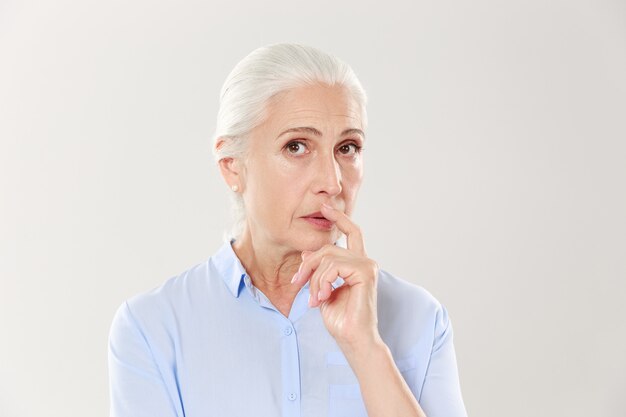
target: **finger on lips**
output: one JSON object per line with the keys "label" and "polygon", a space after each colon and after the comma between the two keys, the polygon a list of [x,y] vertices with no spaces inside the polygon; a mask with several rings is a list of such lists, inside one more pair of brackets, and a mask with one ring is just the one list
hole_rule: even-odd
{"label": "finger on lips", "polygon": [[325,204],[322,204],[322,212],[325,216],[329,215],[329,219],[335,222],[340,231],[346,235],[347,243],[347,249],[364,255],[365,253],[362,235],[359,227],[343,212]]}
{"label": "finger on lips", "polygon": [[350,252],[356,253],[360,255],[365,255],[364,247],[361,232],[359,228],[346,214],[339,210],[325,204],[322,204],[321,210],[325,217],[335,222],[340,231],[346,234],[347,242],[347,248],[338,247],[334,245],[326,245],[316,251],[303,251],[301,254],[302,260],[298,272],[292,277],[291,284],[310,281],[310,287],[309,306],[312,307],[321,304],[321,301],[328,299],[334,289],[332,285],[340,274],[336,266],[331,262],[323,262],[324,256],[329,255],[345,255],[346,249]]}

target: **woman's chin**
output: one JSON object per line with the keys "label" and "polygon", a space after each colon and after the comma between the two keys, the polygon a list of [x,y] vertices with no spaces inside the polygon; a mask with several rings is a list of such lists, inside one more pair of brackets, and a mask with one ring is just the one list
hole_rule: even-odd
{"label": "woman's chin", "polygon": [[330,231],[324,234],[320,233],[308,233],[304,235],[297,236],[293,239],[295,246],[302,250],[315,251],[328,244],[333,244],[340,238],[340,233],[334,231]]}

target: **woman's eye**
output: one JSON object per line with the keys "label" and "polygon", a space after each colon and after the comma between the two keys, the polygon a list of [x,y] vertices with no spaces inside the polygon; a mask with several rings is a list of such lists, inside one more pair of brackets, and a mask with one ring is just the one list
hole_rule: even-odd
{"label": "woman's eye", "polygon": [[354,143],[350,143],[348,144],[344,144],[339,147],[339,152],[345,155],[354,155],[362,150],[362,147]]}
{"label": "woman's eye", "polygon": [[303,142],[298,141],[294,141],[287,144],[286,147],[289,152],[294,155],[302,155],[306,149],[306,148]]}

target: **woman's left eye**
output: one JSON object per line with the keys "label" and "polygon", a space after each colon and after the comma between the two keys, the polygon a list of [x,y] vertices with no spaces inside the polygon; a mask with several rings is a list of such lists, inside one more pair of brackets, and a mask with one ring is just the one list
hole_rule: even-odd
{"label": "woman's left eye", "polygon": [[348,144],[344,144],[339,147],[339,152],[343,154],[344,155],[354,155],[358,153],[362,150],[362,147],[358,145],[355,143],[346,143]]}

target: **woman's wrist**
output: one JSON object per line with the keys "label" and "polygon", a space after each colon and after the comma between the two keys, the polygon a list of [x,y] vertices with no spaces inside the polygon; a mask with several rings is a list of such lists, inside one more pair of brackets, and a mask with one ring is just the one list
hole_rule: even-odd
{"label": "woman's wrist", "polygon": [[358,369],[368,366],[367,365],[369,361],[370,363],[373,357],[379,357],[386,354],[388,351],[388,347],[378,333],[371,337],[350,343],[346,342],[339,345],[356,375]]}
{"label": "woman's wrist", "polygon": [[380,340],[358,346],[351,347],[345,354],[359,382],[363,399],[369,415],[374,417],[394,415],[417,417],[426,417],[416,399],[397,368],[389,347],[380,338]]}

